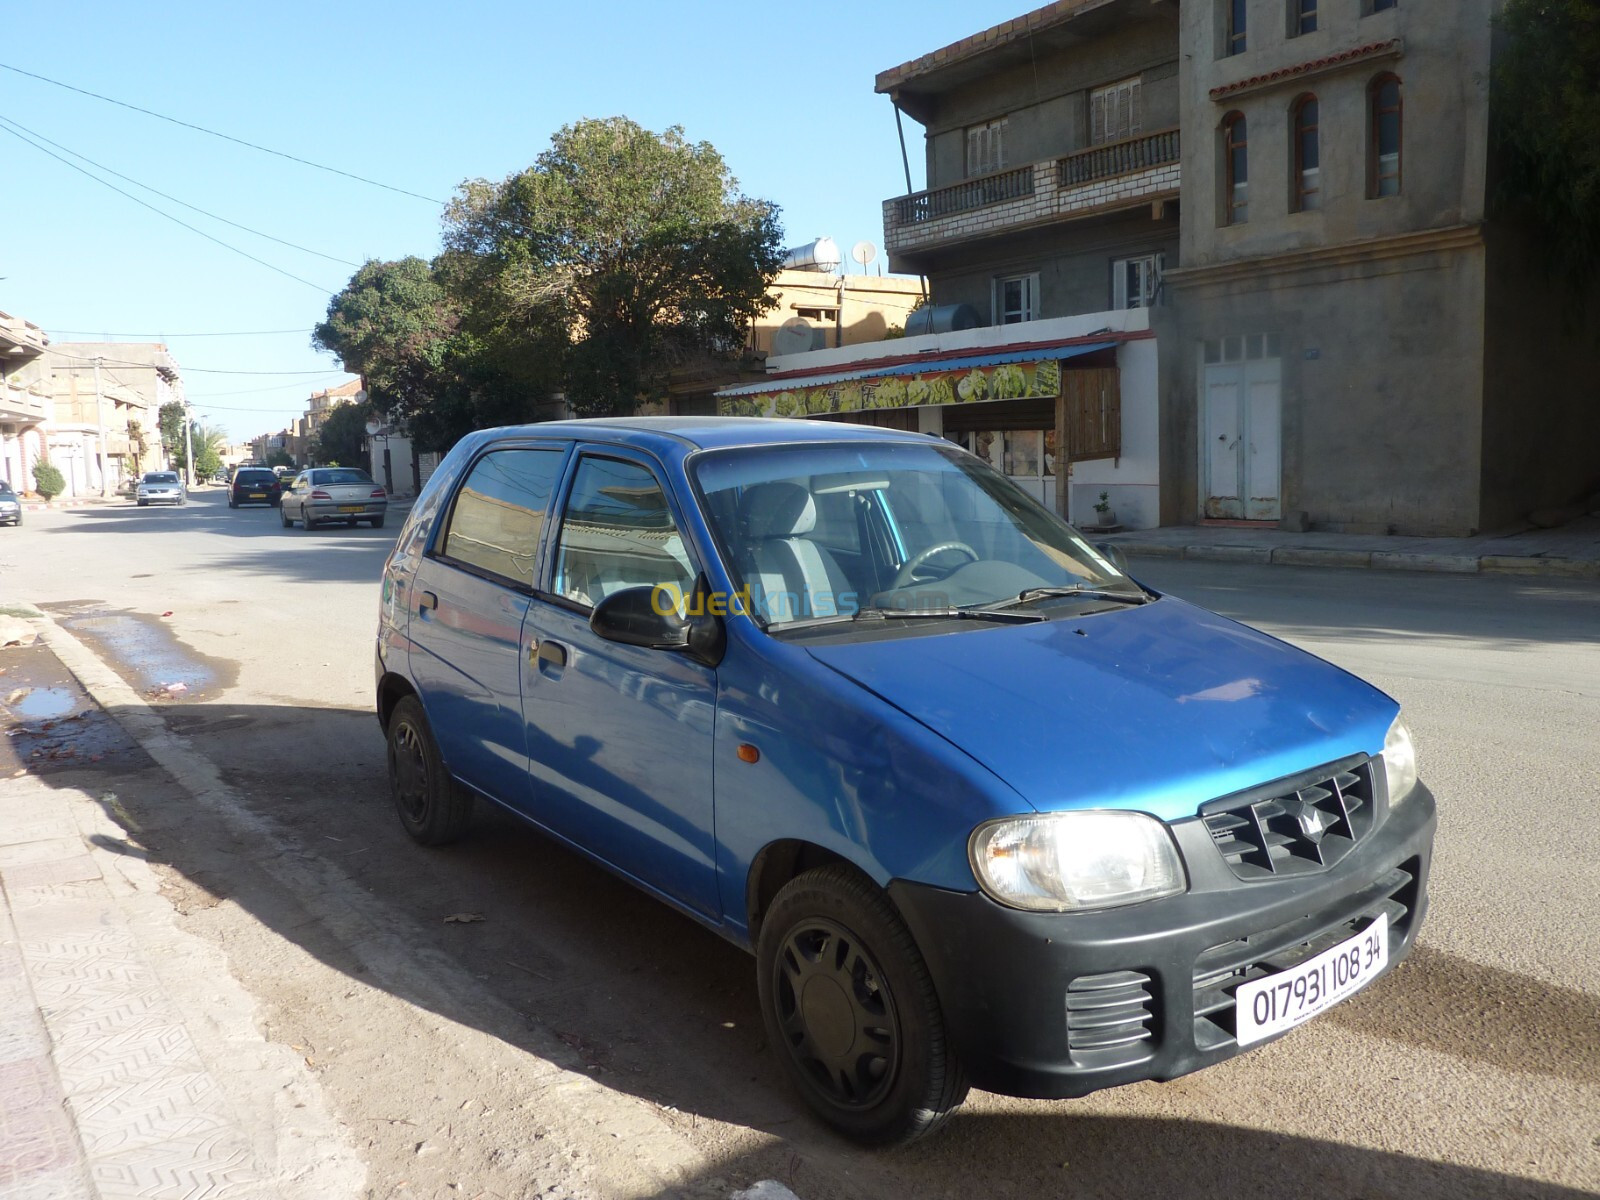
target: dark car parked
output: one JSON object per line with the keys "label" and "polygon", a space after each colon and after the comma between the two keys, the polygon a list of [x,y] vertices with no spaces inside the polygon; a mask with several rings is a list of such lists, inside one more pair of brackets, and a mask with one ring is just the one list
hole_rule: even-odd
{"label": "dark car parked", "polygon": [[0,524],[10,524],[19,527],[23,519],[23,511],[20,499],[7,481],[0,479]]}
{"label": "dark car parked", "polygon": [[231,509],[247,504],[265,504],[275,506],[281,501],[281,483],[273,471],[267,468],[240,468],[235,474],[230,486],[228,504]]}

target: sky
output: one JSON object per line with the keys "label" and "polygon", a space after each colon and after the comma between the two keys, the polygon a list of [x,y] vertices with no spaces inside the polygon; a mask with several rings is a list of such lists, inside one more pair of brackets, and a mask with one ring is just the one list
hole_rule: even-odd
{"label": "sky", "polygon": [[[858,240],[875,243],[883,267],[881,201],[906,191],[892,105],[872,89],[879,72],[1027,11],[1030,0],[924,0],[916,5],[819,0],[803,7],[757,3],[516,3],[511,0],[460,0],[451,6],[405,0],[229,5],[210,0],[164,0],[162,5],[52,2],[11,7],[0,77],[0,310],[41,325],[54,342],[97,340],[165,341],[177,359],[196,415],[239,441],[281,428],[303,411],[309,393],[348,380],[335,359],[312,348],[309,331],[361,261],[437,253],[442,205],[467,178],[501,179],[532,164],[558,128],[580,118],[625,115],[655,131],[675,124],[720,150],[744,192],[779,205],[788,246],[831,235],[845,254]],[[20,74],[20,70],[387,185],[387,189],[300,164]],[[923,187],[921,126],[905,122],[914,189]],[[90,178],[91,174],[195,228],[187,229]]]}

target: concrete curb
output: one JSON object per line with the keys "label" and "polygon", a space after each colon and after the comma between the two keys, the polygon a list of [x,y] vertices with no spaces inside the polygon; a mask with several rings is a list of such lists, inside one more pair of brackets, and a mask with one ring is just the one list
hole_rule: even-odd
{"label": "concrete curb", "polygon": [[1500,555],[1464,555],[1433,552],[1348,550],[1329,548],[1244,546],[1223,544],[1178,546],[1170,543],[1109,542],[1129,559],[1180,560],[1355,569],[1368,569],[1460,574],[1502,574],[1574,579],[1600,580],[1600,561],[1559,557]]}

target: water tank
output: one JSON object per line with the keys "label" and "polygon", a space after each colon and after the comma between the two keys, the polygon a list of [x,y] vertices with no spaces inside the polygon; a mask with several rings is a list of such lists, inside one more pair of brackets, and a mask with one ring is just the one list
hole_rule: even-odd
{"label": "water tank", "polygon": [[787,249],[782,268],[833,274],[838,272],[842,259],[838,247],[831,237],[824,236],[804,245]]}
{"label": "water tank", "polygon": [[905,325],[905,333],[907,337],[933,333],[945,333],[978,328],[982,323],[978,311],[968,304],[955,304],[920,308],[908,315]]}

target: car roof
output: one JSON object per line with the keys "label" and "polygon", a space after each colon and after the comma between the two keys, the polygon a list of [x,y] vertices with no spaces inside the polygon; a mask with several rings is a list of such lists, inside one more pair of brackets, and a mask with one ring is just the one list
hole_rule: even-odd
{"label": "car roof", "polygon": [[514,436],[612,440],[645,448],[714,449],[809,442],[870,441],[888,440],[926,443],[933,435],[837,422],[755,417],[689,416],[597,418],[556,421],[482,431],[475,437],[485,441]]}

